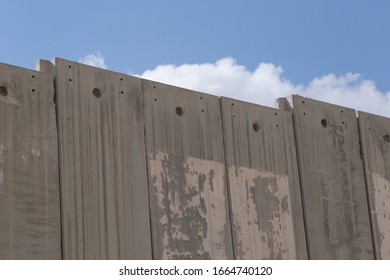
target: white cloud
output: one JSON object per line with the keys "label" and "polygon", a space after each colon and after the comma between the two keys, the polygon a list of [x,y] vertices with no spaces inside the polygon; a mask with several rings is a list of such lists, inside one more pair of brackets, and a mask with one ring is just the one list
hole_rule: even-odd
{"label": "white cloud", "polygon": [[386,116],[390,116],[390,92],[380,92],[373,81],[363,79],[360,74],[348,73],[339,77],[331,74],[313,79],[308,85],[296,85],[283,77],[283,68],[270,63],[260,63],[254,71],[250,71],[238,63],[231,57],[221,59],[214,63],[198,64],[184,64],[179,66],[171,65],[160,65],[154,69],[145,71],[140,77],[216,95],[230,97],[263,105],[273,107],[276,99],[293,94],[297,94],[319,100],[340,105],[358,110]]}
{"label": "white cloud", "polygon": [[108,68],[105,62],[105,60],[103,56],[100,52],[96,52],[93,54],[89,54],[84,57],[79,59],[78,62],[81,63],[92,66],[104,69],[106,69]]}

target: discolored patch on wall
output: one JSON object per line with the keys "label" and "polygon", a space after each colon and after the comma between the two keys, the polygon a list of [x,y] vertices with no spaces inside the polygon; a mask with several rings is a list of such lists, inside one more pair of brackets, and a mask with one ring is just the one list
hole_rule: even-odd
{"label": "discolored patch on wall", "polygon": [[293,259],[297,258],[296,253],[293,229],[293,218],[291,214],[290,204],[289,183],[287,176],[245,167],[240,167],[230,166],[229,173],[233,219],[233,228],[235,239],[237,243],[237,249],[235,253],[237,259]]}
{"label": "discolored patch on wall", "polygon": [[224,190],[224,165],[218,162],[191,157],[171,156],[162,152],[149,155],[149,166],[152,180],[151,184],[152,224],[152,231],[158,241],[155,245],[158,259],[226,259],[225,237],[226,225],[227,220]]}
{"label": "discolored patch on wall", "polygon": [[383,177],[381,174],[371,173],[372,180],[375,186],[374,191],[374,205],[371,209],[375,209],[375,214],[374,212],[376,224],[375,226],[379,230],[375,233],[379,235],[377,239],[378,241],[379,252],[381,259],[390,259],[390,201],[390,181]]}

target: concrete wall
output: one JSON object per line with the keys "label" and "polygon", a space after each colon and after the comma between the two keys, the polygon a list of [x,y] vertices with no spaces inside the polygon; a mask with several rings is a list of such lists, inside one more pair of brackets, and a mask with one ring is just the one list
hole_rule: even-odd
{"label": "concrete wall", "polygon": [[220,110],[218,97],[202,94],[187,90],[150,81],[143,81],[143,87],[145,99],[145,130],[148,167],[148,184],[150,201],[154,259],[233,259],[225,168],[225,160]]}
{"label": "concrete wall", "polygon": [[221,98],[221,106],[222,112],[225,144],[226,166],[231,204],[233,239],[236,259],[306,259],[307,255],[298,172],[296,157],[292,115],[290,112],[278,110],[227,98]]}
{"label": "concrete wall", "polygon": [[373,252],[369,217],[364,177],[363,164],[360,155],[359,134],[355,111],[351,109],[329,104],[298,96],[293,96],[286,101],[293,109],[294,125],[297,147],[298,160],[305,215],[308,251],[309,257],[313,259],[370,259],[374,257]]}
{"label": "concrete wall", "polygon": [[60,209],[57,145],[57,132],[55,116],[54,92],[52,75],[20,68],[0,63],[0,259],[56,259],[61,258]]}
{"label": "concrete wall", "polygon": [[390,142],[390,119],[359,112],[358,120],[354,110],[296,96],[278,100],[278,110],[227,98],[222,98],[104,70],[61,59],[39,61],[37,72],[0,63],[0,259],[300,259],[390,259]]}
{"label": "concrete wall", "polygon": [[364,162],[367,192],[369,200],[373,239],[374,243],[375,255],[377,259],[390,259],[390,119],[362,112],[359,112],[359,123],[362,154]]}

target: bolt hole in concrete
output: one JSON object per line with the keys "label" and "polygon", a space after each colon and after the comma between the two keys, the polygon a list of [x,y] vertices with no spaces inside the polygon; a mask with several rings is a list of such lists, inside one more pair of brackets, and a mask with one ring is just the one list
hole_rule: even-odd
{"label": "bolt hole in concrete", "polygon": [[326,128],[328,124],[326,120],[324,119],[321,120],[321,125],[325,128]]}
{"label": "bolt hole in concrete", "polygon": [[8,91],[6,87],[2,86],[0,86],[0,95],[3,96],[7,96],[8,95]]}
{"label": "bolt hole in concrete", "polygon": [[97,98],[101,98],[102,97],[102,93],[101,92],[98,88],[94,88],[92,92],[93,95]]}
{"label": "bolt hole in concrete", "polygon": [[383,140],[388,143],[390,143],[390,135],[388,134],[387,134],[383,136]]}
{"label": "bolt hole in concrete", "polygon": [[184,112],[183,113],[183,109],[179,106],[178,107],[177,106],[175,110],[177,115],[182,116]]}
{"label": "bolt hole in concrete", "polygon": [[258,132],[260,128],[258,123],[253,123],[253,130],[256,132]]}

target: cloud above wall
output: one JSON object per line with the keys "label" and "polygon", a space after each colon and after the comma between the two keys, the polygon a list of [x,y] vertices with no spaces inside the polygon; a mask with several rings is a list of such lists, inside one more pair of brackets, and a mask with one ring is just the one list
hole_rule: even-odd
{"label": "cloud above wall", "polygon": [[325,75],[314,79],[306,85],[295,84],[284,77],[282,67],[269,63],[260,63],[254,71],[249,71],[244,65],[239,65],[235,59],[229,57],[218,60],[214,63],[173,65],[161,65],[153,69],[145,71],[140,77],[192,89],[217,95],[230,97],[263,105],[273,107],[276,99],[294,94],[348,107],[358,110],[386,116],[390,116],[390,92],[381,92],[377,89],[374,81],[363,79],[360,74],[350,73],[339,76],[332,74]]}
{"label": "cloud above wall", "polygon": [[[226,57],[213,63],[173,65],[172,64],[160,65],[153,69],[147,70],[143,73],[136,76],[165,83],[216,95],[229,97],[262,105],[273,107],[277,98],[295,94],[359,110],[390,117],[390,92],[382,92],[377,89],[374,81],[364,79],[359,73],[349,73],[339,76],[330,74],[315,78],[306,85],[295,84],[283,76],[283,67],[269,63],[260,63],[254,71],[248,70],[245,66],[238,64],[234,58]],[[97,67],[106,68],[104,57],[99,53],[84,57],[83,62]]]}
{"label": "cloud above wall", "polygon": [[92,66],[104,69],[106,69],[108,68],[105,62],[105,60],[103,56],[100,52],[94,52],[96,53],[86,55],[85,57],[79,59],[78,62],[81,63]]}

